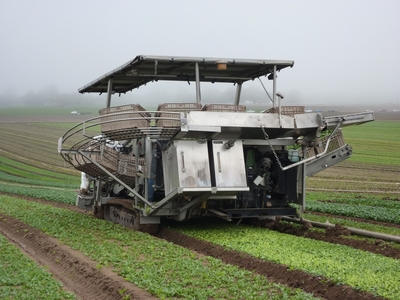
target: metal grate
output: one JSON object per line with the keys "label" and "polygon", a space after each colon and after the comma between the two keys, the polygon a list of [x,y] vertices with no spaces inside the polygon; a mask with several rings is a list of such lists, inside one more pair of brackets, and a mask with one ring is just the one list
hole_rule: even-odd
{"label": "metal grate", "polygon": [[[92,155],[89,152],[89,157],[111,172],[116,172],[118,164],[118,154],[115,149],[106,147],[103,152],[103,156],[97,152],[100,148],[85,150],[86,152],[93,151]],[[91,161],[84,156],[78,153],[69,155],[71,164],[78,170],[86,173],[94,177],[107,175],[106,173]]]}

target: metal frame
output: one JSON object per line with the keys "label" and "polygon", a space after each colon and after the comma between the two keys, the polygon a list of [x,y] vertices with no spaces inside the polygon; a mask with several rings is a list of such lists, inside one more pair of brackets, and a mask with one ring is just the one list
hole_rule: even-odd
{"label": "metal frame", "polygon": [[[205,111],[176,112],[170,111],[147,112],[145,118],[149,120],[148,127],[139,126],[109,132],[105,131],[98,135],[90,136],[88,129],[107,123],[140,120],[142,111],[136,111],[137,115],[133,117],[126,112],[114,113],[115,119],[110,118],[103,122],[101,116],[76,125],[59,139],[58,150],[66,161],[72,164],[71,155],[80,154],[96,166],[107,176],[125,188],[134,195],[134,208],[141,210],[142,216],[172,216],[179,220],[184,220],[190,211],[206,199],[214,199],[232,196],[249,189],[241,183],[234,186],[219,186],[214,182],[207,187],[178,185],[169,187],[168,193],[159,201],[155,203],[149,201],[148,178],[150,178],[150,168],[143,174],[135,173],[134,180],[137,188],[140,177],[144,177],[144,198],[138,191],[127,184],[112,172],[90,157],[91,152],[87,149],[87,145],[105,145],[108,139],[133,140],[145,137],[146,147],[146,164],[151,165],[152,155],[152,139],[168,139],[170,144],[175,140],[183,139],[208,140],[205,154],[210,156],[210,169],[219,169],[213,165],[214,155],[219,163],[219,153],[226,150],[222,147],[215,154],[210,141],[218,140],[226,142],[238,140],[241,148],[252,146],[264,148],[270,147],[282,171],[301,165],[297,180],[302,176],[302,182],[298,184],[298,193],[302,193],[302,199],[296,198],[301,207],[300,212],[305,210],[305,177],[314,174],[326,165],[336,163],[350,156],[351,148],[346,145],[332,152],[332,156],[326,155],[331,137],[339,127],[373,121],[375,116],[370,112],[323,118],[319,113],[296,114],[289,116],[282,113],[281,101],[283,97],[277,93],[277,72],[288,67],[293,67],[294,62],[289,60],[233,59],[167,56],[139,56],[79,89],[79,93],[107,93],[106,107],[110,109],[112,95],[124,93],[140,87],[150,82],[159,80],[170,81],[195,82],[196,94],[194,103],[201,104],[201,82],[218,83],[222,82],[237,85],[233,104],[239,106],[243,82],[266,76],[272,80],[273,94],[271,98],[273,109],[279,113],[254,113]],[[276,152],[299,142],[299,137],[318,139],[321,131],[327,129],[333,129],[323,152],[283,167]],[[208,212],[228,219],[246,217],[260,217],[286,214],[292,216],[295,208],[278,206],[274,208],[210,210]],[[158,127],[150,126],[151,121],[162,120],[179,120],[178,126],[168,127]],[[74,143],[70,149],[63,146],[78,133],[82,133],[84,140]],[[178,203],[183,196],[190,200],[175,208],[174,199]],[[138,168],[138,152],[136,152],[136,171]],[[237,155],[225,159],[234,161]],[[170,114],[175,114],[177,118],[172,118]],[[227,173],[236,171],[234,167]],[[170,117],[164,118],[162,112]],[[97,197],[100,192],[98,183]],[[230,181],[224,177],[221,181]],[[99,176],[99,181],[105,178]]]}

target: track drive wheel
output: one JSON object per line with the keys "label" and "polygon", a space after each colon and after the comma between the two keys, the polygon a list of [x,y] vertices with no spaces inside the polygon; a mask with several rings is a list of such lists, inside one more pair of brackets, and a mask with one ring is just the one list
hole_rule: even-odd
{"label": "track drive wheel", "polygon": [[137,231],[146,232],[151,234],[155,234],[158,232],[159,226],[158,224],[140,224],[140,211],[136,209],[132,208],[131,201],[122,199],[120,200],[113,200],[108,202],[104,205],[104,219],[111,222],[122,225],[126,227]]}

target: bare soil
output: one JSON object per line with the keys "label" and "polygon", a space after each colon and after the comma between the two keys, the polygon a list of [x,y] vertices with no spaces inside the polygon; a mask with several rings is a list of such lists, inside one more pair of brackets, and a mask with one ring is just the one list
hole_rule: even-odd
{"label": "bare soil", "polygon": [[47,266],[49,271],[57,279],[63,284],[65,290],[73,293],[80,299],[121,299],[128,296],[132,299],[158,299],[149,293],[126,281],[120,276],[114,273],[111,269],[104,267],[100,269],[96,267],[97,263],[89,259],[81,253],[63,244],[58,240],[53,238],[30,226],[12,217],[0,214],[0,231],[7,239],[18,247],[32,259],[42,266]]}
{"label": "bare soil", "polygon": [[[2,216],[0,223],[0,230],[7,238],[40,264],[49,266],[49,271],[64,284],[66,290],[73,291],[80,299],[120,299],[128,294],[133,299],[156,299],[145,291],[126,281],[111,270],[106,268],[98,269],[95,263],[82,254],[62,244],[57,240],[48,236],[37,230],[9,216]],[[298,270],[290,270],[287,266],[265,261],[240,252],[232,251],[216,245],[187,236],[166,227],[162,227],[156,236],[201,254],[217,258],[225,262],[257,273],[268,278],[270,281],[301,289],[323,299],[384,299],[368,293],[357,290],[345,285],[338,285],[320,276],[314,276]],[[387,246],[381,247],[381,242],[377,241],[373,243],[362,240],[355,240],[346,238],[347,232],[341,228],[324,233],[313,232],[287,223],[275,222],[265,222],[258,225],[282,232],[349,246],[399,259],[400,254],[398,249],[392,248]],[[39,199],[23,197],[30,200],[69,209],[81,213],[85,213],[75,206]],[[122,297],[120,291],[125,291]]]}

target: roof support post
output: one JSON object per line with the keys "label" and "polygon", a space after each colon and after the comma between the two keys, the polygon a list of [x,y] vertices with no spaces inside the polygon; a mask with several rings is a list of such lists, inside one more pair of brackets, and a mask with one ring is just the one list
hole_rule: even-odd
{"label": "roof support post", "polygon": [[[306,206],[306,180],[307,176],[306,167],[307,164],[305,162],[303,165],[302,163],[301,174],[302,181],[301,184],[301,195],[298,200],[298,204],[300,204],[300,214],[302,214],[305,212]],[[306,153],[306,147],[304,146],[302,147],[303,153]]]}
{"label": "roof support post", "polygon": [[240,101],[241,92],[242,88],[242,83],[238,83],[237,85],[235,99],[235,103],[233,104],[238,105],[239,105]]}
{"label": "roof support post", "polygon": [[275,108],[276,104],[276,71],[277,69],[275,64],[273,67],[273,108]]}
{"label": "roof support post", "polygon": [[113,86],[113,80],[111,77],[108,81],[107,94],[107,100],[106,107],[109,108],[111,104],[111,98]]}
{"label": "roof support post", "polygon": [[195,64],[195,68],[196,86],[196,103],[201,104],[201,96],[200,85],[200,81],[199,66],[197,62]]}

